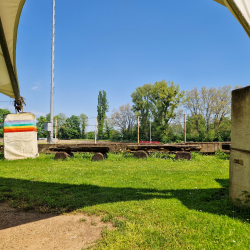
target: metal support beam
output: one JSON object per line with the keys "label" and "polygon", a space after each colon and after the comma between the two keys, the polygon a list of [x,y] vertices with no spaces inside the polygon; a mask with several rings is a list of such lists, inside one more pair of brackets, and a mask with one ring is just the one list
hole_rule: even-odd
{"label": "metal support beam", "polygon": [[15,74],[11,60],[11,59],[8,48],[4,31],[1,19],[0,17],[0,43],[3,53],[3,54],[7,68],[9,75],[11,83],[15,97],[15,101],[18,105],[22,105],[21,97],[20,96],[20,92],[17,80],[16,74]]}

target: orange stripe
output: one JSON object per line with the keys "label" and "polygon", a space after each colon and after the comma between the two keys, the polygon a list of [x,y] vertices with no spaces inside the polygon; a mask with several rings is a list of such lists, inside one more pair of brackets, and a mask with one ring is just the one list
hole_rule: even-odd
{"label": "orange stripe", "polygon": [[33,128],[31,127],[27,128],[4,128],[4,133],[8,133],[21,132],[37,132],[37,130],[34,126]]}

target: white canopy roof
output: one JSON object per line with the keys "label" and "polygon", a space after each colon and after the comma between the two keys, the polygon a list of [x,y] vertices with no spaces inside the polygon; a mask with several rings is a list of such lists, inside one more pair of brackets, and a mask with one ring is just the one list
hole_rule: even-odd
{"label": "white canopy roof", "polygon": [[242,25],[249,37],[250,39],[250,0],[213,0],[227,7],[239,22]]}
{"label": "white canopy roof", "polygon": [[20,97],[20,92],[17,75],[16,64],[16,51],[17,31],[20,17],[21,13],[25,0],[0,0],[0,61],[0,93],[2,93],[13,98],[18,99],[18,94]]}

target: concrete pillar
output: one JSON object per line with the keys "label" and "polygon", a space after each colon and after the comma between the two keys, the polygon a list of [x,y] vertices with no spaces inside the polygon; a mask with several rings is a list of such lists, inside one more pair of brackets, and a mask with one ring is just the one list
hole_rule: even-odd
{"label": "concrete pillar", "polygon": [[232,111],[231,118],[232,116],[231,133],[231,142],[230,165],[230,175],[229,196],[231,201],[235,202],[237,198],[241,199],[243,204],[245,201],[245,196],[241,194],[246,190],[250,196],[250,86],[247,87],[242,88],[232,91]]}

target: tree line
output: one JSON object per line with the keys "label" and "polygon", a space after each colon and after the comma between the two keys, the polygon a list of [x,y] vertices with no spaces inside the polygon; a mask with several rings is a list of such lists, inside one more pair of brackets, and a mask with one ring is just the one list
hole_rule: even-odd
{"label": "tree line", "polygon": [[199,89],[195,87],[191,90],[187,91],[181,91],[179,85],[163,80],[152,84],[145,84],[137,89],[131,94],[133,106],[132,107],[128,104],[122,106],[118,109],[114,109],[111,115],[113,125],[118,126],[122,139],[126,141],[137,141],[137,124],[136,117],[139,116],[140,132],[140,140],[145,140],[149,141],[151,135],[151,140],[159,141],[164,143],[184,141],[184,109],[187,114],[186,125],[186,137],[187,141],[199,142],[218,141],[231,141],[231,93],[232,87],[228,85],[216,88],[209,88],[203,87]]}
{"label": "tree line", "polygon": [[[132,106],[128,103],[123,105],[116,109],[113,109],[109,117],[106,115],[109,110],[109,104],[107,98],[107,94],[104,90],[99,91],[97,109],[97,140],[103,140],[137,142],[138,118],[139,116],[140,140],[150,140],[150,134],[152,140],[165,143],[174,142],[180,142],[184,140],[184,122],[183,118],[184,112],[187,113],[186,124],[186,137],[187,141],[199,142],[214,141],[231,141],[231,119],[230,115],[231,109],[231,93],[232,87],[228,85],[216,88],[209,88],[205,87],[199,88],[195,87],[191,90],[186,91],[182,91],[179,86],[173,82],[169,82],[162,80],[153,84],[149,83],[139,87],[131,94]],[[57,138],[64,139],[95,139],[94,121],[90,124],[87,116],[83,113],[78,116],[74,115],[67,117],[64,113],[60,113],[53,118],[57,118]],[[50,121],[50,113],[45,116],[41,116],[37,118],[37,128],[38,138],[47,138],[48,132],[44,131],[44,123]],[[11,112],[5,109],[0,109],[0,119],[6,114]],[[0,137],[3,137],[3,121],[0,120]],[[91,125],[92,130],[87,132],[87,127]]]}

